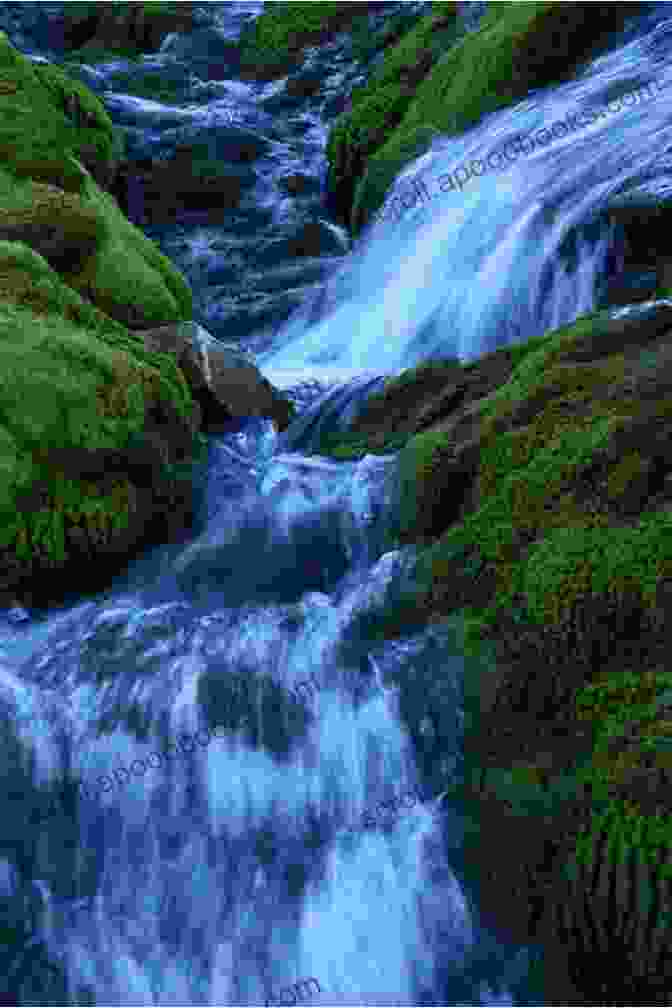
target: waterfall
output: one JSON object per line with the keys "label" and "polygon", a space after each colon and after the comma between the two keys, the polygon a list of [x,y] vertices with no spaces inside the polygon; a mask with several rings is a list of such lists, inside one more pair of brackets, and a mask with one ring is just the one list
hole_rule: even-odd
{"label": "waterfall", "polygon": [[[241,170],[241,204],[223,220],[185,211],[174,220],[142,226],[192,282],[202,321],[214,334],[268,346],[257,358],[267,377],[294,397],[300,415],[280,437],[266,420],[243,421],[230,433],[211,438],[195,527],[186,539],[146,550],[103,592],[42,611],[11,610],[0,614],[0,710],[3,777],[3,849],[0,855],[6,1004],[251,1005],[298,1002],[314,1005],[539,1004],[526,984],[535,948],[512,948],[487,931],[458,877],[464,823],[445,793],[461,778],[464,720],[463,681],[471,672],[450,624],[380,632],[414,582],[415,550],[396,548],[396,458],[391,455],[337,463],[316,454],[321,436],[344,429],[386,377],[430,358],[454,355],[465,361],[572,321],[595,307],[609,274],[624,269],[609,203],[643,185],[655,190],[669,166],[669,20],[661,4],[570,82],[539,90],[456,138],[440,138],[398,178],[379,213],[349,253],[324,210],[325,128],[320,103],[274,112],[282,84],[243,81],[223,68],[229,43],[261,4],[206,4],[194,36],[171,36],[158,54],[137,63],[119,60],[80,72],[98,88],[115,123],[125,126],[137,159],[164,155],[182,143],[211,144],[219,159],[243,136],[260,147],[253,168]],[[297,218],[324,225],[325,256],[305,257],[279,286],[272,250],[295,238]],[[305,57],[333,103],[361,72],[337,47]],[[149,69],[172,76],[174,103],[133,94],[133,82]],[[310,175],[315,194],[292,204],[277,180],[302,170]],[[144,221],[141,193],[133,190],[133,211]]]}

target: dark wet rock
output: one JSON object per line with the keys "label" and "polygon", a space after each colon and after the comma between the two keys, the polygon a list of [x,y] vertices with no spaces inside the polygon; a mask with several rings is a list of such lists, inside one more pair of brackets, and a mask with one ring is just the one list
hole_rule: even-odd
{"label": "dark wet rock", "polygon": [[66,50],[80,48],[86,45],[109,51],[134,49],[140,52],[157,50],[166,36],[173,32],[188,32],[193,26],[191,3],[184,2],[177,4],[162,4],[159,9],[150,4],[84,3],[64,4],[63,38]]}
{"label": "dark wet rock", "polygon": [[611,283],[603,302],[604,306],[632,303],[652,298],[658,290],[668,290],[672,288],[672,258],[669,251],[668,231],[670,215],[672,211],[672,197],[667,186],[662,184],[658,186],[643,186],[611,198],[605,211],[608,221],[617,223],[623,259],[624,276]]}
{"label": "dark wet rock", "polygon": [[310,710],[288,690],[269,676],[260,676],[250,669],[232,674],[230,669],[213,668],[199,678],[198,699],[205,713],[207,724],[220,735],[232,737],[241,734],[246,745],[271,753],[275,759],[286,761],[296,744],[305,737],[311,720]]}
{"label": "dark wet rock", "polygon": [[142,331],[145,349],[154,352],[171,353],[186,377],[196,401],[200,404],[205,431],[215,429],[234,417],[265,416],[272,419],[280,432],[289,425],[294,412],[290,402],[282,396],[260,372],[244,352],[232,345],[226,345],[216,340],[202,327],[192,322]]}
{"label": "dark wet rock", "polygon": [[265,151],[266,142],[243,131],[233,131],[233,135],[220,139],[219,148],[206,158],[200,144],[178,143],[167,158],[144,158],[122,162],[113,191],[123,210],[134,218],[140,213],[140,219],[151,225],[173,219],[178,212],[205,211],[216,221],[239,206],[244,188],[254,184],[255,176],[252,169],[247,167]]}
{"label": "dark wet rock", "polygon": [[290,195],[295,196],[300,196],[314,193],[320,189],[320,184],[319,179],[300,173],[296,173],[284,177],[279,180],[278,185]]}
{"label": "dark wet rock", "polygon": [[290,98],[301,99],[312,97],[319,91],[322,85],[322,81],[321,77],[313,75],[305,75],[288,80],[286,86],[286,93]]}
{"label": "dark wet rock", "polygon": [[297,231],[285,238],[272,241],[260,249],[258,255],[258,262],[262,264],[274,265],[284,260],[291,260],[295,258],[316,258],[328,255],[343,254],[347,251],[346,243],[332,228],[322,221],[309,221],[299,227]]}
{"label": "dark wet rock", "polygon": [[241,55],[238,43],[227,39],[214,27],[204,27],[186,34],[180,33],[168,43],[168,51],[172,58],[183,62],[192,72],[205,81],[219,81],[239,78],[239,72]]}
{"label": "dark wet rock", "polygon": [[180,211],[200,210],[211,212],[215,220],[235,208],[240,203],[242,187],[241,178],[236,173],[198,176],[193,170],[189,158],[175,158],[170,161],[136,162],[127,162],[121,165],[116,190],[121,207],[128,216],[137,223],[157,224],[172,219]]}

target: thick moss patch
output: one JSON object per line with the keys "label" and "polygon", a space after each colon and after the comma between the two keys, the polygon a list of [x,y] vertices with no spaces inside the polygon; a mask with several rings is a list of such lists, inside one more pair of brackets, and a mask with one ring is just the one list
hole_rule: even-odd
{"label": "thick moss patch", "polygon": [[89,258],[83,269],[63,275],[66,282],[93,302],[112,317],[131,327],[147,327],[153,324],[192,319],[193,303],[191,290],[186,281],[154,243],[149,239],[125,217],[113,197],[104,192],[90,179],[85,183],[83,195],[86,203],[95,209],[102,224],[104,238],[95,256]]}
{"label": "thick moss patch", "polygon": [[77,161],[86,165],[96,177],[105,176],[110,170],[121,142],[101,101],[84,85],[68,78],[65,73],[51,64],[35,64],[13,48],[4,33],[0,32],[0,152],[4,168],[20,178],[30,177],[38,181],[54,184],[70,192],[79,192],[85,175]]}
{"label": "thick moss patch", "polygon": [[[70,80],[61,69],[45,64],[34,64],[14,49],[0,32],[0,153],[4,154],[0,194],[2,210],[0,237],[26,241],[47,257],[75,289],[119,321],[132,327],[192,318],[192,300],[189,286],[158,248],[125,218],[115,201],[96,184],[109,178],[120,143],[101,101],[83,84]],[[45,246],[50,230],[55,233],[52,256]],[[95,178],[90,178],[85,166],[89,165]],[[15,184],[12,179],[32,180]]]}
{"label": "thick moss patch", "polygon": [[[128,337],[116,340],[112,332],[73,323],[78,310],[87,308],[70,300],[70,320],[53,313],[37,315],[31,308],[4,301],[0,302],[0,354],[3,379],[0,389],[0,550],[10,549],[16,560],[61,563],[65,561],[66,531],[73,525],[80,525],[94,544],[109,530],[125,527],[133,504],[133,492],[126,478],[111,476],[103,493],[98,482],[68,475],[67,456],[125,449],[130,436],[144,428],[146,400],[158,397],[187,406],[190,396],[181,376],[170,360],[153,360],[152,365],[143,363],[141,347],[138,356],[128,352]],[[48,280],[59,283],[42,260],[44,293]],[[60,291],[53,292],[55,302]]]}
{"label": "thick moss patch", "polygon": [[70,80],[60,68],[28,61],[0,35],[0,149],[5,155],[0,177],[0,373],[0,593],[40,592],[53,573],[53,589],[63,590],[61,576],[74,556],[97,558],[76,578],[80,584],[91,570],[115,565],[157,521],[162,508],[178,517],[188,512],[188,473],[177,470],[193,456],[194,409],[187,382],[170,355],[147,353],[141,338],[130,334],[126,326],[142,327],[192,318],[192,299],[187,283],[155,245],[126,219],[113,198],[101,188],[113,173],[120,144],[102,104],[84,85]]}

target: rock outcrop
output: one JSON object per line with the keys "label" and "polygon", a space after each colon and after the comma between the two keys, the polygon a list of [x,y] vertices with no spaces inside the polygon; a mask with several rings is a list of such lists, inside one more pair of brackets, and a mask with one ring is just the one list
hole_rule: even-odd
{"label": "rock outcrop", "polygon": [[213,337],[199,324],[188,322],[139,332],[143,339],[146,351],[171,354],[188,381],[193,397],[200,404],[204,431],[215,430],[232,418],[249,416],[266,417],[273,420],[279,432],[287,428],[295,412],[291,402],[284,398],[259,371],[248,356],[235,345],[222,343]]}

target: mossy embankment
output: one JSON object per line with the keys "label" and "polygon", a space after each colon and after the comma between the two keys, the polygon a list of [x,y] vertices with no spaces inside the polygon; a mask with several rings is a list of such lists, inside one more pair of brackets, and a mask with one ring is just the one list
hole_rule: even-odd
{"label": "mossy embankment", "polygon": [[352,95],[352,109],[339,117],[329,137],[330,185],[342,219],[357,235],[382,204],[395,178],[413,159],[426,151],[434,138],[462,133],[489,113],[520,100],[531,91],[569,78],[581,64],[589,60],[641,5],[637,4],[599,5],[587,3],[561,4],[548,0],[491,4],[477,31],[466,35],[459,31],[453,4],[434,3],[433,13],[400,40],[365,89]]}
{"label": "mossy embankment", "polygon": [[[399,446],[399,543],[415,543],[419,551],[414,609],[432,621],[457,620],[469,673],[467,684],[466,780],[460,794],[473,826],[465,860],[485,912],[520,941],[532,940],[537,927],[567,943],[574,983],[589,997],[653,998],[670,986],[667,971],[672,865],[669,740],[672,672],[667,655],[672,596],[672,309],[663,304],[617,319],[602,311],[519,346],[503,348],[463,367],[455,361],[434,362],[402,375],[371,400],[340,448],[341,458]],[[617,953],[622,966],[616,975],[607,962]],[[599,967],[586,973],[589,958]]]}
{"label": "mossy embankment", "polygon": [[56,66],[33,63],[15,50],[0,32],[0,149],[4,154],[0,180],[0,313],[2,370],[0,394],[0,595],[30,600],[62,593],[68,571],[78,589],[89,582],[92,569],[104,577],[134,548],[173,511],[178,525],[190,511],[190,482],[179,466],[193,458],[198,418],[186,379],[170,355],[146,351],[142,337],[129,330],[192,319],[192,295],[187,283],[155,245],[126,219],[112,196],[102,188],[113,179],[121,143],[99,98]]}

